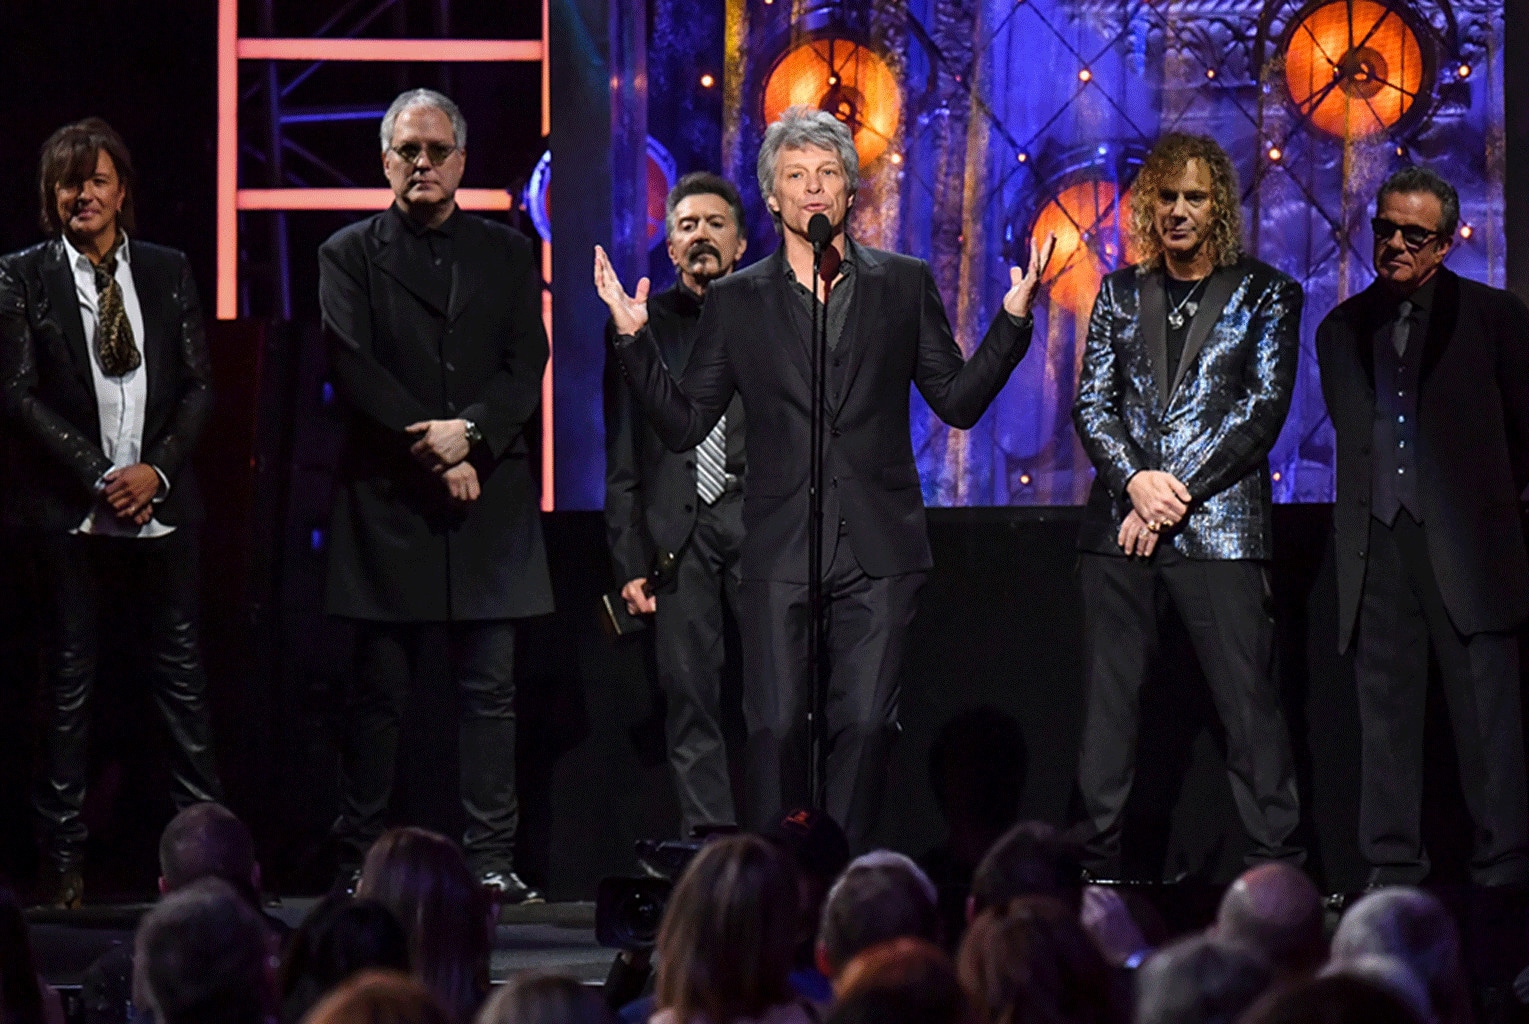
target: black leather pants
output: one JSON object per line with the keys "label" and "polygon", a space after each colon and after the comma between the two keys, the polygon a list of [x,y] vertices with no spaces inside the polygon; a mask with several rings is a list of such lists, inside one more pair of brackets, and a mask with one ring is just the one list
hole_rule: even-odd
{"label": "black leather pants", "polygon": [[100,617],[104,615],[126,615],[145,630],[144,652],[149,657],[153,698],[171,736],[172,800],[177,808],[223,798],[217,773],[206,696],[207,683],[198,640],[198,538],[194,528],[182,527],[162,538],[133,539],[50,533],[36,536],[46,629],[45,660],[51,709],[47,747],[47,774],[36,800],[45,825],[48,860],[60,871],[80,868],[88,832],[80,814],[86,793],[90,702],[96,679]]}

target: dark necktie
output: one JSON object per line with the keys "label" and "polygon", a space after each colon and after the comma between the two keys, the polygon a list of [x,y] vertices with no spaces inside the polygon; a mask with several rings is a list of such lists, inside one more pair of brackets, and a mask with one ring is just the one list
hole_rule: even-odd
{"label": "dark necktie", "polygon": [[93,269],[97,295],[97,310],[96,343],[102,370],[108,377],[120,377],[138,368],[142,362],[125,308],[122,289],[115,277],[118,255],[122,244],[121,239]]}
{"label": "dark necktie", "polygon": [[1414,308],[1412,302],[1403,300],[1398,311],[1398,318],[1392,333],[1392,342],[1398,357],[1403,357],[1408,344],[1411,324],[1411,315]]}

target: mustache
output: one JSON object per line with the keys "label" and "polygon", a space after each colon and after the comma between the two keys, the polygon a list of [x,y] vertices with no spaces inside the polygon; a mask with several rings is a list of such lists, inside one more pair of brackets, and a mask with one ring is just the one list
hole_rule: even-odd
{"label": "mustache", "polygon": [[687,263],[695,263],[705,256],[710,255],[720,263],[722,259],[719,249],[711,242],[704,240],[698,240],[686,250],[685,259]]}

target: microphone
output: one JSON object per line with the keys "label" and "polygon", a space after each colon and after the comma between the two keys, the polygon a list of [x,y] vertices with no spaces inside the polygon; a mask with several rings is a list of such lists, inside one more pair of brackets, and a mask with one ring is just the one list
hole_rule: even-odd
{"label": "microphone", "polygon": [[832,236],[833,230],[829,219],[823,213],[813,214],[809,221],[807,233],[809,241],[813,244],[815,252],[821,252],[823,246],[827,244]]}
{"label": "microphone", "polygon": [[836,277],[841,264],[842,258],[837,248],[830,246],[825,246],[821,252],[819,273],[825,288],[825,293]]}

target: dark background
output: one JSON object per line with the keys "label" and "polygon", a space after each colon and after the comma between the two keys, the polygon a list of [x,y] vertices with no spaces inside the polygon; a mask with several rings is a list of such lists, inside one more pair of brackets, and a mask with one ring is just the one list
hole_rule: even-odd
{"label": "dark background", "polygon": [[[248,320],[211,331],[220,407],[199,459],[211,502],[204,566],[205,638],[223,769],[233,807],[254,824],[271,881],[288,892],[326,883],[322,834],[334,809],[334,709],[349,668],[349,636],[317,612],[336,425],[323,397],[324,366],[313,328],[314,248],[345,216],[298,214],[289,219],[291,324],[270,321],[282,302],[274,267],[274,215],[242,216]],[[939,842],[943,830],[927,775],[927,751],[942,726],[963,708],[989,707],[1016,720],[1030,751],[1023,814],[1065,821],[1081,720],[1080,614],[1073,576],[1076,514],[1070,509],[967,509],[931,513],[937,567],[924,594],[905,677],[904,732],[892,771],[881,839],[916,854]],[[157,0],[153,3],[62,1],[0,8],[0,100],[7,158],[0,198],[0,251],[38,242],[35,153],[59,124],[97,113],[122,131],[136,155],[141,234],[189,252],[206,305],[212,305],[215,108],[215,5],[207,0]],[[545,523],[560,613],[528,624],[521,659],[523,868],[557,897],[589,896],[599,875],[631,867],[631,840],[672,831],[677,817],[662,758],[660,714],[639,641],[612,648],[594,631],[593,600],[611,582],[597,513],[553,513]],[[1328,511],[1318,506],[1281,506],[1276,517],[1282,674],[1301,771],[1314,868],[1331,889],[1363,881],[1354,841],[1357,726],[1349,667],[1334,654]],[[1134,807],[1137,869],[1146,875],[1225,877],[1235,871],[1241,849],[1206,695],[1193,672],[1158,679],[1147,697],[1143,752],[1161,767],[1142,780]],[[132,658],[132,594],[120,594],[98,692],[92,796],[92,894],[151,892],[154,840],[170,813],[159,756],[162,742]],[[554,5],[554,142],[566,187],[552,212],[560,236],[602,237],[610,220],[604,0],[559,0]],[[514,188],[543,150],[532,67],[457,69],[375,67],[325,70],[299,99],[313,104],[429,83],[456,94],[472,126],[468,185]],[[0,871],[26,878],[36,869],[27,794],[37,766],[40,707],[29,572],[22,543],[0,539]],[[456,830],[453,695],[445,679],[423,679],[396,806],[401,816]],[[1529,70],[1507,61],[1509,280],[1529,295]],[[1459,872],[1461,828],[1446,728],[1430,733],[1429,835],[1442,873]],[[352,122],[296,136],[359,184],[377,184],[373,122]],[[539,33],[538,3],[454,2],[453,34],[524,38]],[[587,254],[559,249],[557,323],[569,334],[592,329],[586,296],[565,304],[587,272]],[[368,28],[377,35],[431,35],[439,25],[435,5],[416,1]],[[284,4],[269,25],[258,23],[258,3],[247,2],[245,34],[303,34],[306,5]],[[270,184],[258,117],[248,118],[244,183]],[[1508,0],[1507,53],[1529,52],[1529,0]],[[340,183],[298,159],[288,169],[316,186]],[[258,112],[259,66],[243,74]]]}

